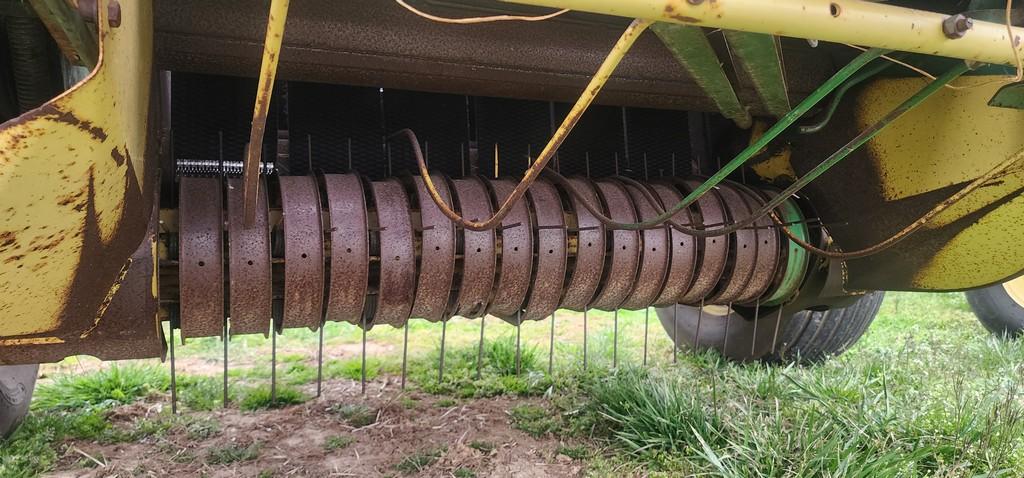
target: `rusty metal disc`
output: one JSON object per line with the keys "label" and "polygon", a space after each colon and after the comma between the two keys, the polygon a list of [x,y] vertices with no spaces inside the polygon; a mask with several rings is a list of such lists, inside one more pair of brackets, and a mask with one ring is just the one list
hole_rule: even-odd
{"label": "rusty metal disc", "polygon": [[355,174],[336,175],[331,174],[323,176],[328,212],[331,255],[330,262],[330,276],[327,291],[326,320],[341,321],[357,324],[362,320],[368,285],[369,262],[368,223],[365,196],[361,178]]}
{"label": "rusty metal disc", "polygon": [[[709,238],[695,238],[699,255],[699,265],[693,284],[679,301],[685,304],[695,304],[709,295],[718,284],[725,270],[729,255],[730,235]],[[690,206],[690,211],[695,224],[722,224],[726,222],[727,217],[721,200],[716,190],[712,189]],[[700,181],[690,180],[674,181],[684,196],[688,194],[700,185]]]}
{"label": "rusty metal disc", "polygon": [[261,181],[258,190],[255,223],[250,227],[244,227],[242,183],[241,178],[229,178],[227,182],[229,285],[229,302],[230,332],[232,336],[236,335],[261,333],[267,336],[270,328],[272,281],[270,246],[270,233],[266,187],[266,183]]}
{"label": "rusty metal disc", "polygon": [[180,181],[179,206],[179,262],[180,326],[182,338],[222,336],[225,318],[224,307],[222,183],[220,178],[200,178],[182,177]]}
{"label": "rusty metal disc", "polygon": [[[756,221],[753,227],[757,238],[757,256],[753,272],[745,293],[736,301],[740,303],[752,303],[767,292],[775,279],[782,253],[779,233],[770,217],[766,215]],[[755,211],[764,206],[766,202],[761,194],[749,187],[739,184],[733,184],[737,191],[748,203],[751,210]]]}
{"label": "rusty metal disc", "polygon": [[[584,310],[594,297],[600,282],[604,265],[605,243],[605,228],[579,201],[575,196],[570,195],[572,207],[577,221],[576,248],[575,260],[572,264],[572,272],[560,307],[580,311]],[[591,204],[601,204],[591,181],[580,178],[568,179],[577,190],[581,192]]]}
{"label": "rusty metal disc", "polygon": [[538,320],[546,318],[558,308],[564,287],[567,250],[567,237],[561,199],[555,187],[545,180],[537,180],[527,193],[533,215],[536,221],[537,237],[536,258],[536,267],[529,297],[521,320]]}
{"label": "rusty metal disc", "polygon": [[[512,319],[523,306],[531,283],[531,276],[533,269],[533,226],[526,199],[517,202],[502,221],[500,231],[502,240],[500,272],[493,296],[488,307],[489,314],[508,320]],[[498,179],[489,182],[498,204],[502,204],[511,193],[516,184],[511,181]]]}
{"label": "rusty metal disc", "polygon": [[[457,296],[450,315],[471,318],[482,316],[486,312],[487,301],[493,288],[496,265],[495,242],[494,230],[474,231],[462,229],[463,250],[462,275]],[[490,217],[493,213],[490,197],[481,180],[473,178],[452,180],[455,192],[462,215],[472,221],[484,220]]]}
{"label": "rusty metal disc", "polygon": [[[662,291],[654,302],[654,306],[665,306],[677,304],[689,289],[695,275],[697,254],[696,239],[670,226],[669,238],[670,248],[670,264]],[[677,190],[663,184],[650,184],[651,190],[660,200],[664,207],[670,207],[683,199]],[[683,225],[689,225],[693,222],[688,210],[684,209],[671,218],[676,222]]]}
{"label": "rusty metal disc", "polygon": [[307,327],[314,330],[320,326],[322,318],[322,304],[324,285],[324,250],[319,193],[315,178],[311,176],[280,176],[279,181],[281,196],[285,262],[283,328]]}
{"label": "rusty metal disc", "polygon": [[372,183],[373,193],[379,227],[380,243],[380,275],[377,304],[372,321],[372,325],[387,324],[398,327],[407,321],[413,304],[416,285],[414,238],[411,221],[409,201],[401,183],[393,179]]}
{"label": "rusty metal disc", "polygon": [[[422,231],[419,273],[414,303],[409,316],[435,321],[443,320],[451,291],[455,267],[455,228],[451,220],[444,215],[429,194],[422,178],[417,176],[414,180],[416,193],[418,198]],[[439,195],[446,204],[451,205],[451,198],[445,178],[434,175],[431,179]]]}
{"label": "rusty metal disc", "polygon": [[[641,231],[641,260],[635,286],[620,308],[637,310],[650,306],[662,291],[669,266],[669,257],[668,232],[666,227],[648,229]],[[624,185],[638,211],[639,221],[650,219],[658,215],[654,205],[650,203],[640,190],[631,185]]]}
{"label": "rusty metal disc", "polygon": [[[603,283],[591,306],[601,310],[616,310],[629,294],[635,282],[640,258],[640,235],[638,231],[616,230],[609,233],[610,240],[606,245],[608,250]],[[607,209],[607,215],[617,222],[636,222],[636,212],[628,193],[617,181],[602,180],[596,182],[597,190]]]}
{"label": "rusty metal disc", "polygon": [[[754,229],[739,229],[731,235],[734,242],[730,256],[732,265],[719,288],[707,302],[714,304],[725,304],[735,302],[746,295],[755,266],[757,255],[757,235]],[[727,223],[731,224],[736,220],[751,216],[752,211],[733,183],[724,180],[719,186],[718,191],[723,200],[728,214]]]}

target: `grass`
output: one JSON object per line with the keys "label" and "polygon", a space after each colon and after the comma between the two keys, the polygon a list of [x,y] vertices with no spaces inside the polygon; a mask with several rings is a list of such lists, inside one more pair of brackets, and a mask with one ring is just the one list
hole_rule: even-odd
{"label": "grass", "polygon": [[328,437],[325,441],[324,446],[325,451],[333,451],[345,448],[354,443],[355,443],[356,439],[349,435],[336,435]]}
{"label": "grass", "polygon": [[438,461],[447,451],[447,447],[442,446],[438,447],[433,447],[424,449],[405,457],[393,467],[398,471],[405,474],[410,474],[422,472],[426,468]]}
{"label": "grass", "polygon": [[[410,325],[409,385],[438,397],[422,403],[404,396],[395,405],[409,409],[434,404],[448,408],[471,399],[501,395],[532,398],[508,409],[509,422],[524,432],[552,443],[548,452],[583,461],[590,476],[620,476],[631,473],[658,476],[781,477],[806,476],[1024,476],[1024,350],[1024,342],[1007,342],[990,337],[971,315],[962,294],[889,294],[877,319],[864,338],[840,358],[812,366],[734,365],[712,353],[680,354],[678,363],[672,363],[671,346],[652,317],[648,368],[639,368],[645,318],[642,312],[619,313],[619,368],[611,368],[612,315],[591,312],[587,370],[582,369],[580,317],[558,312],[553,376],[547,374],[549,322],[523,324],[518,368],[516,364],[515,327],[488,318],[482,359],[478,362],[479,321],[454,320],[448,323],[444,375],[439,375],[439,325],[416,321]],[[0,476],[27,477],[52,469],[70,439],[106,441],[157,437],[178,427],[196,441],[220,434],[217,423],[172,421],[161,416],[116,427],[107,419],[113,407],[139,400],[164,400],[168,389],[166,367],[140,363],[117,364],[92,373],[78,373],[70,362],[46,369],[26,424],[9,440],[0,444]],[[279,339],[278,402],[269,401],[269,352],[263,337],[239,337],[232,340],[231,406],[253,410],[296,404],[308,399],[302,392],[316,377],[316,334],[289,330]],[[178,375],[181,406],[191,410],[214,410],[223,406],[220,376]],[[397,374],[401,369],[402,330],[376,326],[369,334],[371,343],[394,351],[367,359],[367,377]],[[259,444],[229,447],[174,459],[226,464],[258,457]],[[340,421],[356,428],[375,423],[378,411],[358,402],[330,407]],[[363,370],[358,355],[332,358],[324,363],[325,378],[359,380]],[[419,474],[447,452],[442,448],[427,448],[404,458],[394,469],[396,473]],[[328,324],[325,346],[358,350],[362,332],[347,324]],[[177,350],[182,360],[218,357],[220,341],[199,339]],[[501,444],[475,440],[468,445],[487,456]],[[344,434],[326,439],[324,448],[343,449]]]}
{"label": "grass", "polygon": [[206,456],[206,463],[212,465],[227,465],[240,462],[251,461],[258,458],[263,445],[257,441],[247,445],[237,444],[231,444],[210,449]]}

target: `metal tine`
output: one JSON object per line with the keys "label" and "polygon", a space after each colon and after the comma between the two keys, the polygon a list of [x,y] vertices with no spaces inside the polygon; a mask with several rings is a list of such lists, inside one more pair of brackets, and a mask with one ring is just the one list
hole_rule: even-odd
{"label": "metal tine", "polygon": [[347,139],[347,158],[348,172],[352,172],[353,168],[352,157],[352,140],[349,136]]}
{"label": "metal tine", "polygon": [[677,318],[678,304],[674,304],[672,309],[673,317],[673,332],[672,336],[673,340],[673,362],[674,364],[678,363],[678,346],[677,341],[679,337],[678,332],[678,325]]}
{"label": "metal tine", "polygon": [[555,312],[552,312],[551,317],[550,331],[549,342],[549,352],[548,375],[552,375],[553,367],[553,360],[555,344]]}
{"label": "metal tine", "polygon": [[365,396],[366,390],[367,375],[366,370],[366,354],[367,332],[367,317],[364,312],[362,319],[361,365],[361,394]]}
{"label": "metal tine", "polygon": [[272,342],[271,381],[271,403],[276,403],[277,399],[277,391],[276,363],[277,359],[276,355],[277,349],[277,335],[276,324],[274,324],[271,333]]}
{"label": "metal tine", "polygon": [[648,362],[648,344],[649,322],[649,313],[650,309],[649,307],[645,309],[644,341],[644,345],[643,358],[642,366],[646,367]]}
{"label": "metal tine", "polygon": [[439,369],[438,382],[439,384],[442,383],[444,374],[445,360],[446,330],[447,320],[442,320],[441,338],[440,345]]}
{"label": "metal tine", "polygon": [[613,317],[613,368],[616,368],[618,365],[618,336],[619,332],[618,323],[619,309],[615,309]]}
{"label": "metal tine", "polygon": [[169,335],[170,339],[169,343],[170,363],[170,375],[171,397],[171,407],[173,416],[177,414],[177,392],[176,375],[175,352],[175,343],[174,324],[171,320],[169,330]]}
{"label": "metal tine", "polygon": [[702,297],[698,311],[698,316],[697,323],[694,336],[694,351],[699,353],[700,334],[699,336],[702,322],[704,304],[706,303]]}
{"label": "metal tine", "polygon": [[780,327],[781,319],[783,309],[780,305],[776,319],[776,323],[774,328],[772,346],[771,350],[773,354],[776,352],[777,340]]}
{"label": "metal tine", "polygon": [[320,398],[322,395],[323,367],[324,347],[324,329],[327,321],[322,321],[319,329],[317,363],[318,361],[317,374],[317,388],[316,397]]}
{"label": "metal tine", "polygon": [[482,363],[484,347],[484,340],[485,324],[486,316],[482,316],[480,326],[480,334],[478,344],[478,352],[476,364],[477,368],[476,378],[477,380],[481,379],[482,375]]}
{"label": "metal tine", "polygon": [[404,325],[403,347],[402,360],[401,389],[405,390],[406,386],[407,372],[408,346],[409,332],[410,323],[411,319],[407,319]]}
{"label": "metal tine", "polygon": [[753,328],[750,354],[752,359],[754,359],[755,348],[757,333],[757,329],[759,314],[760,300],[760,296],[755,303],[755,307],[753,323]]}
{"label": "metal tine", "polygon": [[[649,316],[650,308],[649,306],[645,308],[644,336],[643,351],[643,357],[642,366],[646,368],[648,361],[649,331]],[[647,153],[645,152],[642,156],[642,160],[643,174],[645,181],[649,180],[648,170]],[[625,118],[625,109],[623,109],[624,120]]]}
{"label": "metal tine", "polygon": [[724,336],[724,342],[722,351],[722,355],[727,355],[729,342],[729,332],[731,321],[731,317],[733,308],[733,304],[730,302],[727,307],[726,322]]}
{"label": "metal tine", "polygon": [[517,377],[521,372],[521,324],[522,326],[521,317],[521,311],[517,311],[517,315],[516,317],[517,321],[516,328],[516,344],[515,365]]}
{"label": "metal tine", "polygon": [[390,143],[386,143],[386,148],[387,170],[387,175],[388,177],[392,176],[392,152]]}
{"label": "metal tine", "polygon": [[227,408],[229,400],[228,377],[228,372],[229,364],[228,360],[229,334],[229,327],[227,318],[225,318],[223,329],[223,390],[222,407]]}
{"label": "metal tine", "polygon": [[589,309],[584,307],[583,316],[583,368],[585,372],[588,367],[588,313]]}

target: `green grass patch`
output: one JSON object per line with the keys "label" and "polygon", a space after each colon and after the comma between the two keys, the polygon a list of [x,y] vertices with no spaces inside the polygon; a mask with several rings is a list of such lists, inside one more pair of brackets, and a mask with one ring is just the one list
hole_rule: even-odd
{"label": "green grass patch", "polygon": [[263,444],[256,442],[247,445],[237,444],[230,444],[213,448],[208,451],[205,460],[207,464],[214,465],[227,465],[240,462],[251,461],[258,458]]}
{"label": "green grass patch", "polygon": [[348,425],[357,428],[368,426],[376,422],[377,416],[377,411],[363,404],[339,404],[331,407],[329,410],[335,414]]}
{"label": "green grass patch", "polygon": [[556,432],[560,429],[561,422],[557,414],[550,411],[538,405],[532,404],[524,404],[516,406],[509,410],[509,415],[512,421],[514,427],[527,433],[535,437],[539,437]]}
{"label": "green grass patch", "polygon": [[405,474],[410,474],[422,472],[426,468],[438,461],[447,451],[447,447],[442,446],[432,448],[424,449],[407,456],[401,461],[394,465],[394,469]]}
{"label": "green grass patch", "polygon": [[496,449],[496,445],[494,443],[487,441],[471,441],[468,446],[485,454],[489,454]]}
{"label": "green grass patch", "polygon": [[472,470],[464,467],[459,468],[455,469],[452,473],[455,478],[474,478],[478,475]]}
{"label": "green grass patch", "polygon": [[276,397],[272,396],[271,392],[269,388],[261,388],[251,389],[245,392],[239,403],[239,408],[248,411],[282,408],[303,403],[309,398],[297,390],[292,388],[279,386],[276,391]]}
{"label": "green grass patch", "polygon": [[62,409],[69,410],[92,406],[109,406],[130,403],[153,392],[162,392],[167,390],[170,383],[168,374],[166,370],[155,366],[134,364],[122,365],[113,362],[110,366],[94,372],[83,374],[61,374],[54,377],[50,382],[40,384],[35,391],[32,405],[34,409]]}
{"label": "green grass patch", "polygon": [[336,435],[328,437],[325,441],[324,446],[325,451],[333,451],[345,448],[354,443],[355,443],[356,439],[349,435]]}

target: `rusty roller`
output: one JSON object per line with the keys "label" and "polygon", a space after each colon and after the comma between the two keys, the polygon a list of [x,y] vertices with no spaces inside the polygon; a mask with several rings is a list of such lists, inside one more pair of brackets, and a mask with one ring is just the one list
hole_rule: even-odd
{"label": "rusty roller", "polygon": [[[611,230],[590,214],[577,197],[542,178],[493,230],[473,231],[457,227],[439,210],[421,177],[392,178],[376,182],[353,174],[279,178],[270,208],[261,207],[256,226],[250,230],[240,225],[236,180],[229,180],[226,203],[228,248],[222,251],[221,180],[187,178],[182,180],[179,271],[183,337],[220,335],[225,313],[222,263],[228,265],[229,307],[237,333],[265,332],[272,289],[283,297],[282,327],[318,327],[323,319],[357,324],[402,326],[412,317],[433,320],[490,315],[515,323],[546,318],[558,309],[637,309],[681,303],[753,305],[763,298],[777,296],[787,264],[783,256],[792,245],[764,218],[751,227],[729,234],[698,239],[668,225],[643,231]],[[616,221],[632,222],[655,216],[693,191],[698,179],[665,179],[645,184],[616,178],[572,180],[588,202]],[[764,204],[773,193],[727,181],[673,218],[678,223],[712,230],[746,217]],[[451,179],[438,175],[431,178],[442,201],[472,220],[489,217],[513,190],[513,180],[475,178]],[[269,237],[282,237],[283,249],[271,259]]]}

